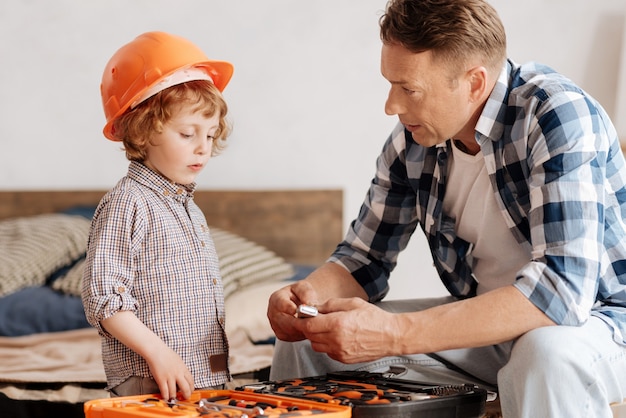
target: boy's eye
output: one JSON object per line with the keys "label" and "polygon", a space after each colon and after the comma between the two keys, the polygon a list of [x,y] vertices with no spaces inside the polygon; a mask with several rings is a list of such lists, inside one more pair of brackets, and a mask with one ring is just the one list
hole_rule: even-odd
{"label": "boy's eye", "polygon": [[181,132],[180,135],[185,138],[189,138],[193,137],[193,134],[189,134]]}

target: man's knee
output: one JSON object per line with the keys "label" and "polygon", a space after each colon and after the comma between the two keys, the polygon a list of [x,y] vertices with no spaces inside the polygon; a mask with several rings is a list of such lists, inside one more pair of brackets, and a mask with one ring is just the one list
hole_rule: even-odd
{"label": "man's knee", "polygon": [[[500,371],[498,375],[498,380],[505,378],[510,373],[516,379],[526,379],[525,374],[531,374],[536,378],[544,380],[552,376],[558,376],[566,369],[573,367],[577,368],[590,363],[583,358],[587,352],[572,349],[573,345],[567,342],[577,337],[570,327],[550,326],[532,330],[518,338],[512,349],[509,361]],[[554,373],[555,369],[561,373]]]}

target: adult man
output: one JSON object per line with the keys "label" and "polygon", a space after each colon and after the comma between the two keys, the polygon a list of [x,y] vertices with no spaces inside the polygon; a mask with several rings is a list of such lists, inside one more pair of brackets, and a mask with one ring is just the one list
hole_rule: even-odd
{"label": "adult man", "polygon": [[[506,59],[506,35],[496,11],[482,0],[392,0],[380,20],[382,42],[381,71],[391,85],[385,112],[398,115],[400,123],[387,140],[377,162],[377,171],[359,214],[332,257],[306,279],[275,292],[269,300],[268,316],[278,339],[294,344],[278,343],[271,379],[322,374],[330,369],[379,369],[390,364],[402,364],[410,371],[405,377],[474,381],[498,386],[504,416],[611,417],[609,403],[623,400],[626,392],[626,233],[623,221],[626,204],[626,168],[614,127],[600,105],[568,79],[539,64],[520,65]],[[424,230],[438,271],[454,300],[381,302],[388,289],[387,281],[397,257],[418,225]],[[295,319],[296,306],[302,303],[315,304],[322,314],[310,319]]]}

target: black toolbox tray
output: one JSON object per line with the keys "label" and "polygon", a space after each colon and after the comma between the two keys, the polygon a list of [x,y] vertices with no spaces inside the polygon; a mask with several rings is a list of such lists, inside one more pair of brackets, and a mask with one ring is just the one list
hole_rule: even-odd
{"label": "black toolbox tray", "polygon": [[387,377],[382,373],[342,371],[321,376],[275,381],[266,381],[244,385],[234,390],[276,395],[311,400],[324,403],[334,403],[352,407],[352,418],[368,418],[372,417],[383,418],[413,417],[420,418],[478,418],[485,414],[487,391],[473,384],[445,385]]}

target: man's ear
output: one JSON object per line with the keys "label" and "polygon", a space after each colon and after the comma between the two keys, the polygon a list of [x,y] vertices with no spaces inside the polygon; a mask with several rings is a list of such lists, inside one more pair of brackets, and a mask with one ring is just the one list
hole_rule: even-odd
{"label": "man's ear", "polygon": [[468,81],[469,89],[469,97],[470,101],[475,102],[482,101],[484,97],[487,92],[488,84],[488,72],[486,68],[482,66],[477,66],[472,68],[467,71],[466,76]]}

